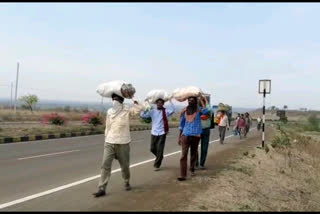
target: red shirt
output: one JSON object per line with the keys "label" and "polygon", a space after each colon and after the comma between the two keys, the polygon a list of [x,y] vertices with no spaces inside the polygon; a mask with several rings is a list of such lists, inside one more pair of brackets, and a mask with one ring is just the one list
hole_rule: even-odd
{"label": "red shirt", "polygon": [[245,128],[246,124],[245,119],[241,118],[239,118],[238,123],[238,127],[241,128]]}

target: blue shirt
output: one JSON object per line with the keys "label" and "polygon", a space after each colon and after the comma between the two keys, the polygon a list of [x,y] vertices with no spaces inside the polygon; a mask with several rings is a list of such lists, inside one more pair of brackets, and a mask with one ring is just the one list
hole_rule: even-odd
{"label": "blue shirt", "polygon": [[[148,119],[146,118],[151,118],[152,122],[152,127],[151,134],[157,136],[165,134],[164,127],[164,123],[163,119],[162,110],[156,109],[158,108],[154,108],[149,111],[143,112],[141,112],[140,116],[143,118]],[[173,104],[171,102],[170,108],[166,108],[165,110],[167,118],[171,116],[175,111],[175,108]]]}
{"label": "blue shirt", "polygon": [[210,113],[210,112],[207,108],[201,109],[200,107],[200,112],[197,112],[196,115],[195,119],[191,122],[188,122],[185,117],[185,112],[182,116],[180,120],[180,125],[179,129],[182,130],[182,135],[187,136],[200,136],[202,132],[201,119],[200,115],[204,114],[206,115]]}

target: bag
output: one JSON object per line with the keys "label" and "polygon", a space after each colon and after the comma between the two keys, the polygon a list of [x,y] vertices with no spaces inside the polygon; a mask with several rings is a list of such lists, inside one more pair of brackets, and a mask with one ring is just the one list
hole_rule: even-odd
{"label": "bag", "polygon": [[173,91],[172,96],[174,98],[178,101],[180,102],[184,102],[186,100],[190,97],[198,97],[202,94],[203,94],[202,90],[200,88],[192,86],[188,86],[190,87],[182,88],[178,88]]}
{"label": "bag", "polygon": [[105,83],[99,85],[96,90],[97,93],[102,96],[105,97],[111,98],[113,93],[124,98],[128,98],[129,99],[133,98],[133,97],[135,93],[136,92],[134,87],[130,84],[123,81],[121,81],[115,80],[117,81],[112,81]]}
{"label": "bag", "polygon": [[165,102],[169,100],[170,96],[169,95],[165,90],[159,89],[154,89],[156,90],[151,90],[147,95],[146,99],[144,100],[152,104],[155,104],[158,99],[161,99],[165,101]]}
{"label": "bag", "polygon": [[228,109],[227,105],[222,104],[224,103],[219,103],[218,106],[218,111],[228,111]]}

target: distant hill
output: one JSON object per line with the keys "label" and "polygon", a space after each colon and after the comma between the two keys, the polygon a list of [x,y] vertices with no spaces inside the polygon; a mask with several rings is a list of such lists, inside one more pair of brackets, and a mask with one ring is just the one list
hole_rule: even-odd
{"label": "distant hill", "polygon": [[[37,108],[42,109],[47,109],[64,108],[68,106],[71,108],[81,109],[86,108],[91,111],[104,111],[111,107],[112,105],[113,104],[109,101],[105,101],[104,99],[103,105],[101,102],[83,101],[69,101],[49,100],[40,100],[38,104],[37,103]],[[232,107],[234,113],[243,113],[253,111],[257,109],[252,108]],[[10,104],[10,100],[8,99],[0,99],[0,106],[9,106]],[[177,111],[181,111],[185,106],[186,105],[181,105],[177,104],[175,105]],[[18,106],[22,105],[20,104],[22,103],[18,102]],[[131,105],[131,103],[128,104]]]}

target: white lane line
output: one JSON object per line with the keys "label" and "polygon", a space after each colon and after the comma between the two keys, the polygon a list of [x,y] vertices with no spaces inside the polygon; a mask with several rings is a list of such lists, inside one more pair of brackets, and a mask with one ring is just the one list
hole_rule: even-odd
{"label": "white lane line", "polygon": [[[19,199],[9,202],[2,204],[0,204],[0,209],[2,209],[11,206],[28,201],[36,198],[54,193],[71,187],[85,183],[96,179],[100,177],[100,174],[82,180],[65,185],[49,190],[39,193],[35,194]],[[144,161],[131,165],[130,164],[130,168],[131,168],[147,163],[151,162],[155,160],[155,158],[154,158],[152,159],[151,159]],[[170,153],[163,156],[166,157],[171,156],[176,154],[181,153],[181,151],[177,151],[172,153]],[[111,174],[121,171],[121,169],[119,168],[117,169],[112,171]],[[210,142],[208,143],[211,143],[216,142],[220,140],[218,139]],[[234,135],[230,135],[224,138],[229,138],[233,136]]]}
{"label": "white lane line", "polygon": [[47,154],[35,156],[26,157],[22,158],[18,158],[18,160],[23,160],[35,158],[49,156],[53,155],[62,154],[74,152],[81,151],[79,150],[70,150],[72,151],[68,151],[53,153]]}

